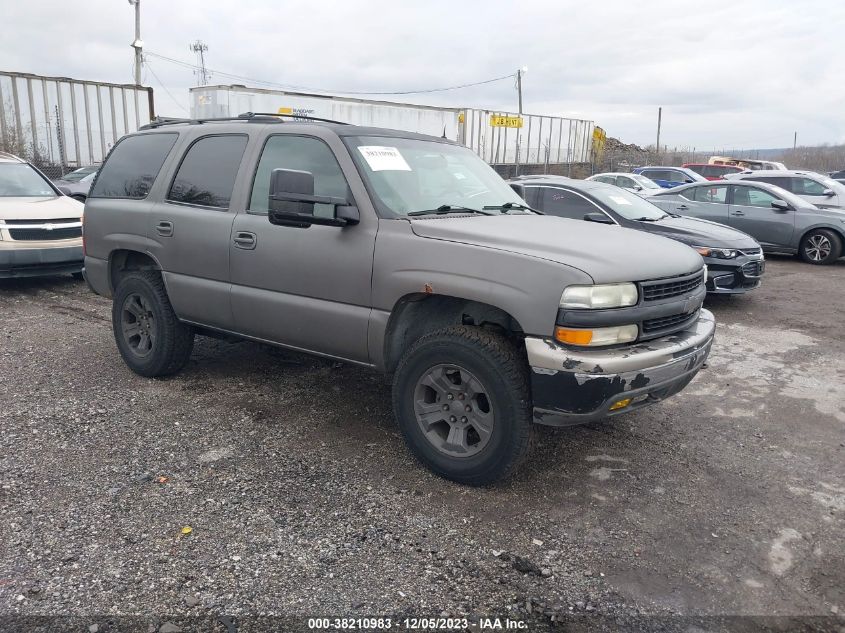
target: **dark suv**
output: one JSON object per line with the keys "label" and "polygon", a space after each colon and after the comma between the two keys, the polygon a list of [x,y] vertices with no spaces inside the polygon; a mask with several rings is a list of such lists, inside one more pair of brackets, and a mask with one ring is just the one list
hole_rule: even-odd
{"label": "dark suv", "polygon": [[233,121],[157,122],[117,142],[91,189],[85,209],[86,278],[96,293],[113,298],[112,318],[116,345],[129,368],[146,377],[176,373],[189,360],[195,333],[234,335],[370,367],[392,376],[394,411],[407,444],[420,460],[437,473],[463,483],[484,484],[506,475],[525,457],[535,423],[561,426],[589,421],[652,404],[681,390],[701,368],[713,343],[714,319],[703,308],[705,271],[701,257],[685,245],[623,228],[610,236],[603,226],[538,215],[486,164],[470,150],[447,140],[398,131],[252,115]]}

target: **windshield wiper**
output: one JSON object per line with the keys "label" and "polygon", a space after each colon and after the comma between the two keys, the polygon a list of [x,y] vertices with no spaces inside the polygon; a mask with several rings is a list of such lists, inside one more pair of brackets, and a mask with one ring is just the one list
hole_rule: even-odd
{"label": "windshield wiper", "polygon": [[456,205],[445,204],[440,206],[435,209],[411,211],[406,214],[407,216],[440,215],[455,213],[471,213],[485,215],[493,215],[485,211]]}
{"label": "windshield wiper", "polygon": [[542,215],[544,213],[520,203],[507,202],[501,205],[487,205],[482,208],[485,210],[497,210],[501,213],[506,213],[511,210],[525,210]]}
{"label": "windshield wiper", "polygon": [[639,217],[641,218],[634,218],[633,221],[652,222],[658,221],[663,218],[643,217]]}

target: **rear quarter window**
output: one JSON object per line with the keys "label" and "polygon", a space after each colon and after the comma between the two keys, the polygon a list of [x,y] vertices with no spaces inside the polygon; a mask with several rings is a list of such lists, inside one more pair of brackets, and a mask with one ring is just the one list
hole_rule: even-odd
{"label": "rear quarter window", "polygon": [[178,137],[177,133],[156,133],[123,137],[112,150],[103,166],[100,170],[88,198],[120,198],[141,199],[147,196],[162,166]]}

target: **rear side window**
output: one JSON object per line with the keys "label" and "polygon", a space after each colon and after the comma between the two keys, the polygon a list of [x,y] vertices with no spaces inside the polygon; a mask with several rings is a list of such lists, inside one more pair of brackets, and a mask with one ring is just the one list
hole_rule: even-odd
{"label": "rear side window", "polygon": [[699,202],[722,204],[726,204],[728,187],[726,186],[699,186],[686,191],[690,192],[684,196],[690,198],[693,190],[695,193],[695,200]]}
{"label": "rear side window", "polygon": [[167,199],[174,202],[224,209],[228,209],[235,181],[248,140],[247,135],[221,135],[201,138],[192,144],[186,153],[172,183]]}
{"label": "rear side window", "polygon": [[792,184],[793,179],[786,177],[756,177],[752,180],[766,183],[780,187],[788,191],[793,191]]}
{"label": "rear side window", "polygon": [[115,146],[101,169],[89,195],[90,198],[120,198],[141,199],[147,196],[167,156],[178,138],[178,133],[153,133],[125,137]]}
{"label": "rear side window", "polygon": [[542,193],[542,202],[540,207],[546,214],[573,219],[582,220],[587,213],[602,212],[596,205],[579,195],[570,191],[557,188],[543,188]]}

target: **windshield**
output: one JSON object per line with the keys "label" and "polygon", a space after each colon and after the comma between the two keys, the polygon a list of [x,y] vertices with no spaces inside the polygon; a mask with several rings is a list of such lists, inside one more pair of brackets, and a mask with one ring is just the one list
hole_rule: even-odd
{"label": "windshield", "polygon": [[661,189],[660,185],[659,185],[652,180],[644,176],[637,174],[630,174],[629,177],[633,178],[636,182],[645,188],[650,189]]}
{"label": "windshield", "polygon": [[46,196],[55,197],[56,193],[44,178],[28,164],[18,163],[0,164],[0,197],[42,197]]}
{"label": "windshield", "polygon": [[669,216],[655,205],[640,196],[623,189],[612,187],[599,187],[592,189],[589,193],[616,213],[629,220],[659,220]]}
{"label": "windshield", "polygon": [[845,185],[844,185],[836,180],[825,176],[820,176],[820,181],[828,188],[832,190],[836,193],[840,195],[845,195]]}
{"label": "windshield", "polygon": [[[486,207],[499,207],[509,202],[518,205],[526,204],[497,173],[468,148],[451,144],[413,139],[388,137],[347,137],[351,153],[362,176],[368,183],[381,212],[389,217],[402,217],[414,212],[433,211],[445,206],[466,208],[481,212]],[[524,213],[528,211],[517,208],[501,210],[510,213]]]}
{"label": "windshield", "polygon": [[75,182],[80,181],[92,174],[96,172],[96,168],[92,167],[83,167],[64,175],[61,179],[68,182]]}

